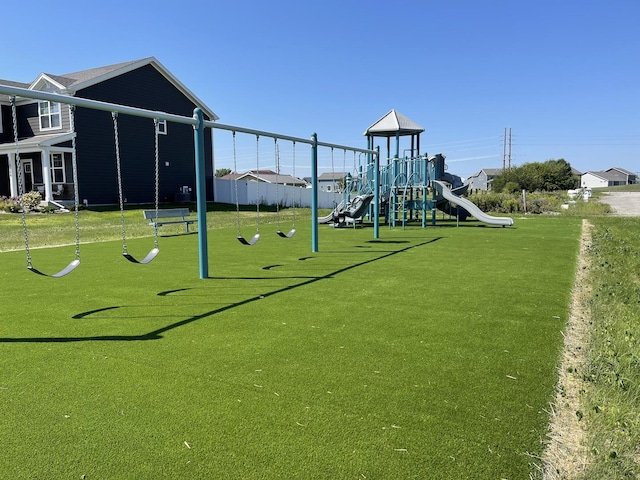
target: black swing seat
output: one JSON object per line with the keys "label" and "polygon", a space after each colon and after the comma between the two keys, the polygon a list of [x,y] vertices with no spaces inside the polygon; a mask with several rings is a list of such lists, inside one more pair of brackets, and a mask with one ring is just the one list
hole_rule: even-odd
{"label": "black swing seat", "polygon": [[142,264],[147,264],[151,262],[158,254],[159,252],[159,248],[153,248],[142,260],[138,260],[127,252],[123,253],[123,257],[125,258],[129,261],[133,263]]}
{"label": "black swing seat", "polygon": [[295,235],[296,231],[296,229],[294,228],[287,233],[285,233],[279,230],[275,233],[278,233],[276,234],[283,238],[291,238]]}
{"label": "black swing seat", "polygon": [[80,265],[80,259],[75,259],[68,265],[62,270],[54,274],[47,274],[37,269],[31,265],[27,267],[30,271],[36,274],[53,278],[59,278],[64,276],[68,274],[73,271],[76,267]]}
{"label": "black swing seat", "polygon": [[244,245],[251,246],[257,243],[257,242],[260,238],[260,234],[256,233],[250,240],[246,240],[245,238],[240,235],[237,237],[238,241]]}

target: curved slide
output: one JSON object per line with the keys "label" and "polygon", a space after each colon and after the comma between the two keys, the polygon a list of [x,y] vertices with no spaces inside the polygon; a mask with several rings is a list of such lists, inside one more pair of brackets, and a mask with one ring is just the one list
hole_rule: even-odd
{"label": "curved slide", "polygon": [[442,182],[434,180],[436,191],[451,203],[461,207],[478,220],[484,223],[493,225],[510,226],[514,224],[512,217],[496,217],[488,215],[480,210],[474,203],[466,199],[456,195]]}
{"label": "curved slide", "polygon": [[358,219],[364,215],[373,198],[373,194],[368,194],[364,195],[358,195],[345,205],[345,201],[341,202],[328,216],[318,218],[318,223],[320,224],[333,222],[335,223],[337,219],[346,217],[352,219]]}

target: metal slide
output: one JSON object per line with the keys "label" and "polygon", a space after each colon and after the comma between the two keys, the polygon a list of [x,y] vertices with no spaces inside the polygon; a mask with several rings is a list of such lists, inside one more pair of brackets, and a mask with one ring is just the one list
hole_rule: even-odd
{"label": "metal slide", "polygon": [[480,210],[474,203],[466,199],[456,195],[441,181],[434,180],[436,191],[451,203],[463,208],[478,220],[484,223],[493,225],[510,226],[514,224],[512,217],[496,217],[488,215]]}

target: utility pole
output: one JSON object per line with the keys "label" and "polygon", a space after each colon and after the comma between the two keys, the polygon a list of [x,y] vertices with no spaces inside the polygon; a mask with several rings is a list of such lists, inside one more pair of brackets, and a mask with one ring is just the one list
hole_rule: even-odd
{"label": "utility pole", "polygon": [[503,168],[502,166],[503,173],[504,173],[506,166],[506,147],[507,133],[507,129],[506,126],[504,130],[503,147]]}
{"label": "utility pole", "polygon": [[512,141],[511,126],[509,129],[509,138],[508,157],[508,168],[510,171],[511,167],[511,159],[512,145]]}

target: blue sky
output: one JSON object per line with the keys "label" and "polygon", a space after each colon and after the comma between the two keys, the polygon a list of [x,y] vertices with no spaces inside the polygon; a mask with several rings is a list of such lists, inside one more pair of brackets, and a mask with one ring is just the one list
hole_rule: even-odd
{"label": "blue sky", "polygon": [[[0,78],[30,83],[41,72],[60,74],[153,56],[221,117],[219,122],[307,138],[315,131],[322,141],[366,147],[363,131],[393,108],[425,128],[421,138],[421,151],[446,154],[449,171],[465,177],[485,167],[502,167],[504,128],[512,129],[512,165],[563,158],[580,171],[607,169],[613,165],[640,172],[640,3],[636,0],[553,0],[468,0],[383,2],[376,0],[330,0],[307,2],[298,0],[248,1],[132,1],[90,2],[71,0],[63,4],[33,0],[27,14],[16,7],[3,23],[3,37],[10,40],[3,51]],[[217,167],[231,166],[229,139],[217,133]],[[305,175],[306,158],[298,161],[297,175]],[[336,155],[335,170],[342,170],[342,153]],[[386,142],[380,138],[379,144],[386,153]]]}

